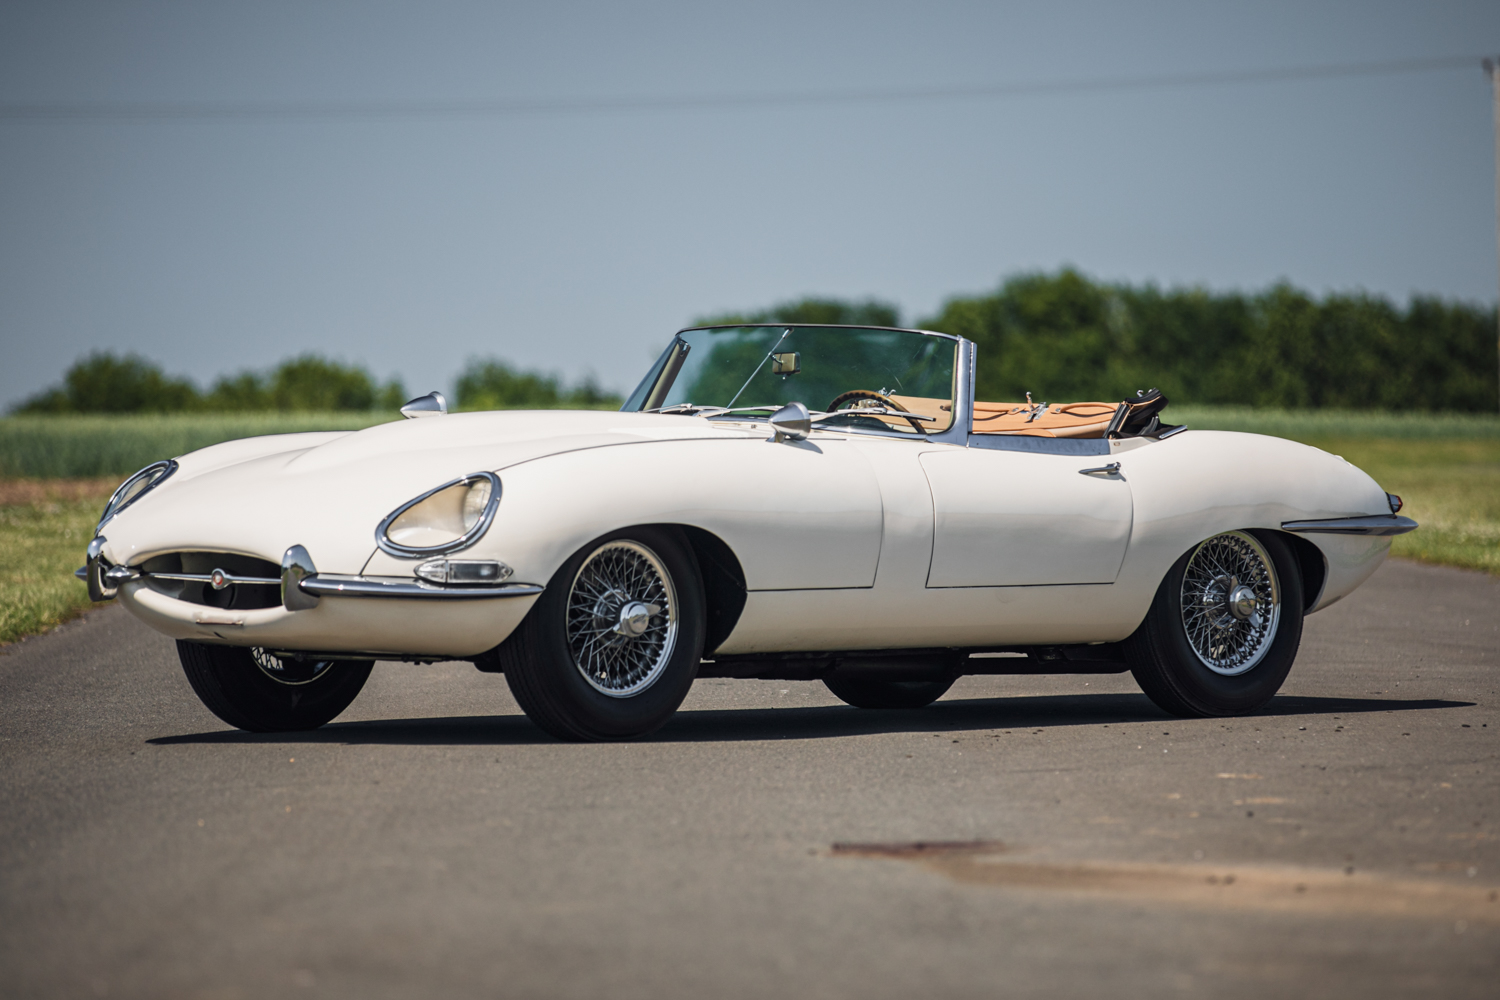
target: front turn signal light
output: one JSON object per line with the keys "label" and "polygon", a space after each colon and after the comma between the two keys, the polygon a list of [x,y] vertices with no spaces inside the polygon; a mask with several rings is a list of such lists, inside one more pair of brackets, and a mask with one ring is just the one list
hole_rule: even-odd
{"label": "front turn signal light", "polygon": [[428,582],[447,585],[486,584],[496,584],[504,581],[513,575],[513,569],[502,562],[491,560],[464,560],[432,559],[415,568],[415,576]]}

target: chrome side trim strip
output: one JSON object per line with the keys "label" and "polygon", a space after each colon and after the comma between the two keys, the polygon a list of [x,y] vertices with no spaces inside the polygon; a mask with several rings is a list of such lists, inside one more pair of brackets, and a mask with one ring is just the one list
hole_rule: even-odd
{"label": "chrome side trim strip", "polygon": [[1004,434],[972,434],[967,439],[968,447],[979,449],[1079,456],[1105,456],[1111,454],[1110,442],[1102,438],[1052,438],[1026,435]]}
{"label": "chrome side trim strip", "polygon": [[1282,530],[1298,533],[1318,533],[1351,534],[1373,536],[1392,536],[1406,533],[1418,528],[1418,523],[1407,517],[1392,515],[1365,515],[1339,518],[1282,522]]}
{"label": "chrome side trim strip", "polygon": [[412,580],[408,578],[372,577],[326,574],[314,574],[300,580],[300,589],[306,593],[319,596],[344,596],[355,597],[446,600],[473,600],[533,596],[543,592],[544,586],[519,583],[494,586],[459,586],[441,587]]}

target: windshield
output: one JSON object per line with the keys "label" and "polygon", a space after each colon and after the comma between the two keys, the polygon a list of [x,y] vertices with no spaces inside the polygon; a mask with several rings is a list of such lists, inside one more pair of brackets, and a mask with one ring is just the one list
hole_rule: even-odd
{"label": "windshield", "polygon": [[710,328],[682,331],[622,409],[691,412],[723,408],[772,410],[792,401],[801,402],[814,412],[839,412],[821,423],[857,428],[916,433],[942,431],[951,424],[957,342],[950,339],[905,331],[859,328],[774,325]]}

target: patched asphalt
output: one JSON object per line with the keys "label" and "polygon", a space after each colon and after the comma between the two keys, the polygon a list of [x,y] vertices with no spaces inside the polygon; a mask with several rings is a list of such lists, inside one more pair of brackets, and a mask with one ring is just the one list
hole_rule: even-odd
{"label": "patched asphalt", "polygon": [[671,724],[649,741],[614,745],[562,745],[529,725],[500,678],[461,664],[379,664],[366,690],[342,718],[314,734],[263,736],[229,730],[196,702],[168,641],[113,607],[5,650],[0,667],[0,995],[22,997],[583,997],[1356,996],[1494,996],[1500,957],[1500,579],[1393,561],[1355,595],[1308,620],[1303,650],[1282,695],[1252,718],[1175,720],[1154,709],[1127,676],[965,678],[931,710],[874,713],[844,707],[818,683],[702,680]]}

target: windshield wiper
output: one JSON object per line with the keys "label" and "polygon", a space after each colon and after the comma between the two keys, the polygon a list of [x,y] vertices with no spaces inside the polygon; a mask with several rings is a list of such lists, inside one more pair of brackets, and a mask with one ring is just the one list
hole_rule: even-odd
{"label": "windshield wiper", "polygon": [[862,407],[843,410],[837,410],[813,415],[813,421],[824,420],[844,416],[892,416],[912,420],[931,422],[936,422],[939,418],[906,411],[892,409],[884,407]]}
{"label": "windshield wiper", "polygon": [[647,413],[696,415],[701,412],[711,411],[720,412],[726,411],[725,407],[697,404],[686,402],[639,411]]}
{"label": "windshield wiper", "polygon": [[[828,411],[814,411],[810,413],[810,421],[817,423],[840,417],[858,416],[887,416],[916,421],[937,422],[940,418],[882,407],[862,407],[855,409]],[[705,419],[719,419],[756,411],[774,411],[780,409],[783,404],[769,404],[770,405],[734,408],[713,408],[715,412],[706,414]]]}

